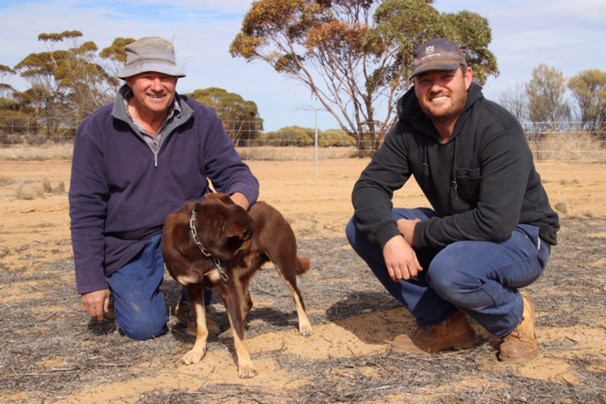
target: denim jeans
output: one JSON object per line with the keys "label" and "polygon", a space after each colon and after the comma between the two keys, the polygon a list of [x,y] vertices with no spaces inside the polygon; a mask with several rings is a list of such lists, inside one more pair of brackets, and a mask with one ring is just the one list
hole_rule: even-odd
{"label": "denim jeans", "polygon": [[[168,315],[164,295],[160,289],[164,276],[164,260],[162,248],[162,234],[157,234],[148,241],[144,249],[135,259],[107,278],[114,300],[116,321],[123,333],[131,338],[138,340],[146,340],[164,334],[167,330]],[[205,290],[204,294],[206,305],[210,304],[212,295],[210,290]],[[187,300],[186,291],[182,290],[183,295]]]}
{"label": "denim jeans", "polygon": [[146,340],[161,335],[167,331],[168,315],[164,296],[160,289],[164,276],[164,262],[162,248],[162,234],[157,234],[150,239],[141,253],[133,260],[107,278],[114,300],[116,321],[122,332],[131,338],[138,340]]}
{"label": "denim jeans", "polygon": [[[458,311],[462,311],[496,337],[506,337],[521,323],[523,311],[523,301],[518,289],[527,286],[539,278],[546,266],[550,255],[549,245],[539,238],[539,228],[529,225],[518,225],[507,240],[499,243],[486,241],[461,241],[455,242],[442,249],[415,249],[418,258],[424,269],[418,278],[408,281],[394,282],[389,276],[380,246],[370,242],[357,228],[354,218],[346,226],[347,238],[355,251],[367,264],[389,293],[410,311],[421,328],[429,327],[445,321]],[[413,219],[428,220],[435,214],[429,209],[392,209],[393,219]]]}

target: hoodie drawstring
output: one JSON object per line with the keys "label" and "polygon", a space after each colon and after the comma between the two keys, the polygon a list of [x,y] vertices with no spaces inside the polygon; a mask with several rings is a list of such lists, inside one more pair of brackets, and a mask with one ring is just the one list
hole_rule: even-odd
{"label": "hoodie drawstring", "polygon": [[456,178],[456,168],[457,148],[457,137],[455,137],[454,140],[454,149],[452,161],[452,165],[451,169],[452,175],[451,187],[454,192],[456,192],[458,187],[458,184]]}

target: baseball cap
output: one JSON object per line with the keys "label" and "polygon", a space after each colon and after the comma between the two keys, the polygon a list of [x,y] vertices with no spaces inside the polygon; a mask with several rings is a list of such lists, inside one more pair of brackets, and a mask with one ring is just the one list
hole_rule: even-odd
{"label": "baseball cap", "polygon": [[413,59],[412,68],[413,72],[410,79],[417,75],[432,71],[451,71],[456,69],[460,66],[466,66],[466,61],[465,56],[459,47],[453,42],[447,39],[440,38],[438,39],[433,39],[422,45],[416,49],[413,55]]}
{"label": "baseball cap", "polygon": [[145,72],[157,72],[176,77],[185,77],[185,73],[176,65],[174,47],[172,42],[159,37],[145,37],[125,46],[125,51],[127,60],[125,66],[118,72],[117,77],[124,79]]}

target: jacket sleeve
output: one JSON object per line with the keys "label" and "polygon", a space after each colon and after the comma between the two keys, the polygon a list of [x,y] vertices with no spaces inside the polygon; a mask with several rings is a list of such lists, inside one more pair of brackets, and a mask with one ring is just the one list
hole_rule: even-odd
{"label": "jacket sleeve", "polygon": [[98,146],[94,144],[91,132],[95,128],[89,121],[85,121],[79,128],[75,140],[70,183],[69,196],[72,241],[75,265],[77,290],[81,294],[108,288],[104,272],[104,241],[103,237],[108,193],[106,175],[103,170],[103,156]]}
{"label": "jacket sleeve", "polygon": [[382,248],[392,237],[400,235],[397,224],[392,215],[392,199],[394,191],[401,188],[410,177],[406,149],[402,143],[404,141],[402,136],[395,136],[396,128],[387,134],[381,147],[374,155],[369,165],[365,168],[354,186],[352,194],[352,201],[354,208],[354,216],[358,227],[370,241],[376,243]]}
{"label": "jacket sleeve", "polygon": [[[473,207],[467,211],[439,217],[417,224],[414,236],[415,247],[426,247],[442,248],[453,242],[463,240],[480,240],[498,242],[506,240],[511,234],[519,222],[526,189],[532,170],[532,155],[521,130],[511,129],[493,133],[483,142],[480,152],[480,161],[481,171],[477,186],[478,191],[477,200],[472,202]],[[462,192],[460,184],[458,192]],[[463,181],[463,177],[456,180]]]}
{"label": "jacket sleeve", "polygon": [[257,201],[259,194],[259,183],[247,164],[243,162],[232,141],[225,132],[222,122],[214,112],[209,114],[208,123],[208,132],[205,140],[202,144],[203,161],[206,165],[205,170],[215,189],[219,192],[225,193],[230,195],[237,192],[244,194],[248,200],[251,206]]}

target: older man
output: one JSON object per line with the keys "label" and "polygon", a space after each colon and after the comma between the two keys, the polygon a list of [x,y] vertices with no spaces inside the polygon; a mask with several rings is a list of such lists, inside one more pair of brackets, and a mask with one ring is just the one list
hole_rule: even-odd
{"label": "older man", "polygon": [[[415,316],[419,328],[394,339],[394,349],[405,352],[418,351],[432,352],[473,347],[478,341],[468,317],[502,340],[498,357],[504,361],[523,361],[534,357],[540,352],[535,335],[535,317],[533,305],[519,290],[535,281],[545,269],[559,226],[558,217],[550,206],[521,127],[514,117],[502,107],[484,98],[480,86],[473,82],[473,72],[460,48],[450,40],[435,39],[419,47],[414,54],[412,81],[414,85],[398,102],[399,120],[355,185],[352,196],[355,213],[346,230],[349,241],[389,292]],[[391,199],[394,191],[402,187],[413,175],[433,208],[408,209],[392,208]]]}
{"label": "older man", "polygon": [[189,201],[197,200],[210,192],[209,180],[217,191],[229,194],[236,203],[247,209],[258,198],[259,184],[247,165],[242,161],[224,130],[222,123],[213,110],[176,93],[177,80],[186,75],[176,64],[173,43],[157,37],[146,37],[125,46],[127,62],[117,76],[125,81],[114,102],[92,113],[79,126],[75,141],[69,199],[77,288],[85,312],[100,321],[108,310],[111,295],[115,305],[115,319],[122,332],[134,339],[143,340],[158,336],[166,331],[168,317],[164,297],[160,290],[164,274],[161,233],[167,215]]}

